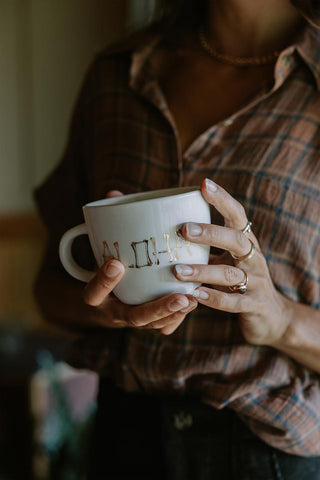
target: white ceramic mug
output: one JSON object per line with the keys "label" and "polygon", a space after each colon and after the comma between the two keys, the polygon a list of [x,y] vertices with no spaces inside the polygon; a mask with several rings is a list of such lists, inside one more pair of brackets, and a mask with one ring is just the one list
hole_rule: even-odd
{"label": "white ceramic mug", "polygon": [[185,241],[178,233],[180,226],[187,222],[210,223],[210,207],[204,199],[198,187],[181,187],[134,194],[100,200],[88,204],[83,207],[85,223],[68,230],[61,238],[59,252],[61,262],[68,273],[77,279],[88,282],[96,273],[81,268],[72,257],[71,249],[74,238],[87,233],[98,267],[111,259],[121,260],[126,269],[123,277],[113,292],[125,304],[141,304],[171,293],[192,294],[198,283],[177,281],[172,271],[172,266],[179,263],[196,264],[207,264],[209,259],[209,246],[196,244]]}

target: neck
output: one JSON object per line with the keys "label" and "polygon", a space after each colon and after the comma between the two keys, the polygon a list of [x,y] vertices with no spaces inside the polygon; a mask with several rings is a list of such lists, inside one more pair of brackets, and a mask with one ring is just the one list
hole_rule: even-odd
{"label": "neck", "polygon": [[302,18],[297,11],[291,4],[289,0],[209,0],[207,22],[206,27],[209,41],[218,49],[222,52],[230,55],[239,56],[255,56],[283,48],[294,41],[295,36],[302,22]]}

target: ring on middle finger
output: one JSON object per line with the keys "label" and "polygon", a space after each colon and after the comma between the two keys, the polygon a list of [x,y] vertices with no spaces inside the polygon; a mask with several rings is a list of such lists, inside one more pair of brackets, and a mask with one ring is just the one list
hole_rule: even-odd
{"label": "ring on middle finger", "polygon": [[234,255],[231,256],[239,263],[245,260],[248,260],[252,258],[255,253],[256,250],[254,245],[250,238],[249,241],[251,245],[250,249],[248,253],[242,256],[238,257]]}

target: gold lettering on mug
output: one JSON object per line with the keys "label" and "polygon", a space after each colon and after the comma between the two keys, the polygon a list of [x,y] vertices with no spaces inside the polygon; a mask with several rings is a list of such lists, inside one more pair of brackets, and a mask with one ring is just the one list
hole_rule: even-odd
{"label": "gold lettering on mug", "polygon": [[176,254],[176,260],[179,260],[179,254],[178,250],[184,247],[186,247],[190,256],[192,256],[192,253],[190,247],[190,242],[185,240],[183,236],[178,232],[180,231],[176,231],[175,234],[175,245],[173,248]]}
{"label": "gold lettering on mug", "polygon": [[120,260],[119,245],[119,243],[118,242],[114,242],[114,246],[116,250],[117,254],[117,259]]}
{"label": "gold lettering on mug", "polygon": [[172,250],[169,243],[170,238],[170,234],[166,233],[164,233],[163,236],[166,242],[167,250],[164,252],[158,252],[161,253],[168,253],[169,255],[169,262],[172,262],[177,260],[177,258],[172,254]]}
{"label": "gold lettering on mug", "polygon": [[159,261],[158,254],[156,246],[156,239],[154,237],[150,237],[150,239],[152,243],[153,247],[153,251],[152,253],[155,257],[154,265],[155,263],[155,265],[159,265],[160,262]]}
{"label": "gold lettering on mug", "polygon": [[114,242],[113,245],[115,249],[116,253],[116,256],[112,254],[111,250],[107,242],[105,241],[103,241],[103,252],[102,257],[103,255],[104,262],[106,262],[112,259],[115,259],[120,261],[120,257],[119,246],[118,242]]}
{"label": "gold lettering on mug", "polygon": [[[139,268],[153,265],[153,263],[150,257],[149,250],[149,241],[147,240],[143,240],[138,242],[133,242],[132,241],[131,246],[134,252],[135,260],[135,265],[130,265],[129,268]],[[143,259],[146,263],[143,264],[140,258],[141,254],[142,253]],[[139,248],[139,244],[145,247],[143,248],[141,253],[141,248]],[[139,256],[139,251],[140,249],[140,254]]]}
{"label": "gold lettering on mug", "polygon": [[167,248],[166,250],[162,250],[158,252],[159,255],[164,254],[169,254],[169,261],[170,263],[177,260],[177,257],[172,253],[174,249],[173,250],[170,246],[169,240],[170,242],[170,234],[164,232],[163,237],[166,243]]}
{"label": "gold lettering on mug", "polygon": [[[179,250],[186,247],[189,255],[192,255],[190,246],[190,242],[188,242],[177,232],[175,232],[174,241],[174,245],[170,246],[170,234],[164,232],[163,237],[167,248],[164,250],[158,251],[155,237],[150,237],[150,240],[146,239],[136,242],[131,242],[131,246],[134,256],[134,263],[128,266],[128,268],[136,268],[149,267],[153,265],[160,265],[159,255],[168,254],[170,263],[180,260],[179,254]],[[104,262],[114,259],[121,261],[120,256],[120,250],[118,241],[113,243],[114,253],[111,250],[107,241],[103,241],[103,251],[102,255]],[[152,250],[151,255],[149,249],[152,245]],[[153,260],[150,258],[153,256]],[[151,245],[150,247],[149,241]]]}

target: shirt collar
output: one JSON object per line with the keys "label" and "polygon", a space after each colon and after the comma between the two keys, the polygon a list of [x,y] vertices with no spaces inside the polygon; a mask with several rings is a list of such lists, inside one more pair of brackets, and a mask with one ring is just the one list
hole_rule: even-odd
{"label": "shirt collar", "polygon": [[311,71],[314,77],[316,84],[318,90],[320,91],[320,29],[317,29],[309,24],[304,30],[301,35],[296,44],[296,49],[298,53],[302,59]]}
{"label": "shirt collar", "polygon": [[130,87],[156,106],[167,118],[175,130],[175,125],[171,114],[168,109],[166,100],[158,83],[158,79],[150,60],[151,55],[154,50],[162,39],[162,35],[158,34],[148,39],[150,40],[138,48],[133,50],[132,57],[129,79]]}
{"label": "shirt collar", "polygon": [[160,41],[162,37],[160,35],[156,35],[153,37],[149,37],[147,41],[141,45],[133,49],[132,54],[132,58],[130,70],[130,86],[136,90],[140,90],[143,86],[146,80],[148,81],[154,77],[151,70],[150,65],[149,59],[154,49]]}
{"label": "shirt collar", "polygon": [[[294,57],[296,52],[313,74],[318,92],[320,89],[320,30],[308,24],[307,24],[297,39],[295,43],[284,50],[281,54],[275,67],[275,73],[276,85],[282,84],[284,80],[293,69],[296,64]],[[153,50],[162,38],[161,34],[157,34],[147,39],[148,41],[141,43],[138,48],[134,48],[132,54],[132,61],[130,71],[130,84],[132,88],[140,92],[145,91],[146,84],[153,83],[154,79],[150,67],[148,60]]]}

